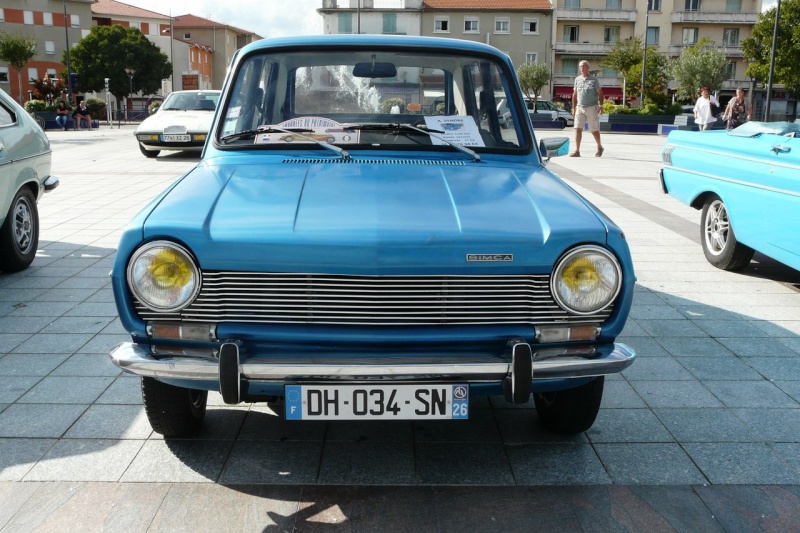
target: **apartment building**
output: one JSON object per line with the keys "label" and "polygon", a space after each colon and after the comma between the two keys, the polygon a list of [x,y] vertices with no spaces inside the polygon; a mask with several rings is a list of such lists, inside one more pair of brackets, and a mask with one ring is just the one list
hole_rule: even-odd
{"label": "apartment building", "polygon": [[[552,46],[553,8],[548,0],[423,0],[422,35],[460,39],[487,43],[505,52],[515,65],[537,62],[547,64],[553,71],[552,58]],[[550,88],[545,86],[540,97],[547,99],[551,97]]]}
{"label": "apartment building", "polygon": [[[548,0],[323,0],[323,7],[317,10],[323,18],[324,33],[357,33],[418,35],[460,39],[488,43],[506,52],[516,65],[534,62],[543,62],[552,68],[552,46],[553,8]],[[542,97],[549,98],[550,92],[548,87]]]}
{"label": "apartment building", "polygon": [[323,0],[321,9],[316,9],[323,19],[323,34],[382,34],[405,35],[420,35],[422,4],[422,0]]}
{"label": "apartment building", "polygon": [[578,75],[578,62],[587,58],[603,84],[605,96],[620,103],[622,98],[622,81],[614,70],[601,68],[601,61],[618,40],[638,36],[670,58],[678,57],[685,48],[692,46],[705,36],[715,45],[723,48],[728,59],[728,79],[723,86],[722,95],[732,95],[736,86],[750,87],[750,80],[745,74],[746,65],[741,47],[741,41],[750,35],[762,8],[762,0],[555,0],[556,22],[554,50],[554,92],[556,98],[571,99],[574,78]]}
{"label": "apartment building", "polygon": [[221,89],[229,66],[235,52],[246,45],[262,38],[255,33],[194,15],[189,14],[175,17],[173,21],[174,38],[202,45],[211,50],[211,79],[210,88]]}
{"label": "apartment building", "polygon": [[212,49],[206,45],[189,40],[173,37],[172,32],[171,18],[167,15],[143,9],[113,0],[99,0],[92,6],[93,20],[96,25],[119,25],[138,29],[166,55],[173,66],[173,75],[162,84],[162,96],[174,90],[191,89],[210,89],[212,76]]}
{"label": "apartment building", "polygon": [[[23,102],[29,99],[29,92],[34,88],[30,83],[30,79],[55,78],[67,68],[61,61],[64,50],[75,45],[89,32],[92,21],[91,5],[97,0],[0,0],[0,29],[5,32],[33,39],[36,43],[36,54],[20,73],[5,63],[0,62],[0,87],[17,101]],[[20,93],[19,76],[22,76],[22,92]]]}

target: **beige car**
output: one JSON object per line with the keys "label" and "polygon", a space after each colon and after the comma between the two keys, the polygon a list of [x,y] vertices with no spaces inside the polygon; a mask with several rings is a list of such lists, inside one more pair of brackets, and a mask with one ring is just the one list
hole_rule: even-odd
{"label": "beige car", "polygon": [[37,203],[44,193],[58,187],[59,179],[50,175],[52,154],[48,138],[34,119],[6,93],[0,89],[0,272],[15,272],[27,268],[35,258],[39,236],[39,223]]}

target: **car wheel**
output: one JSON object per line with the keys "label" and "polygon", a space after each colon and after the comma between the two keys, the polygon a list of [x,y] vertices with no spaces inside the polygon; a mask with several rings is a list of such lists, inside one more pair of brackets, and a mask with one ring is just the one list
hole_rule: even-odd
{"label": "car wheel", "polygon": [[149,158],[154,158],[158,156],[160,152],[160,150],[150,150],[146,149],[140,142],[139,146],[141,153],[145,156]]}
{"label": "car wheel", "polygon": [[718,197],[714,195],[709,198],[704,205],[701,217],[701,242],[705,257],[713,266],[725,270],[738,270],[748,265],[754,254],[753,249],[738,242],[735,236],[724,202]]}
{"label": "car wheel", "polygon": [[142,377],[141,382],[143,401],[146,413],[153,430],[167,437],[176,437],[189,434],[199,429],[205,416],[207,401],[207,391],[188,389],[167,384],[148,377]]}
{"label": "car wheel", "polygon": [[560,118],[558,119],[561,124],[561,128],[563,129],[567,127],[568,125],[567,120],[563,118]]}
{"label": "car wheel", "polygon": [[595,421],[601,403],[604,385],[604,377],[600,376],[588,383],[578,387],[561,391],[538,393],[533,394],[536,409],[540,422],[547,428],[558,433],[571,434],[587,431]]}
{"label": "car wheel", "polygon": [[39,234],[39,224],[38,211],[34,194],[28,187],[24,187],[17,192],[12,202],[4,223],[0,229],[0,271],[9,272],[15,272],[27,268],[34,260],[38,244]]}

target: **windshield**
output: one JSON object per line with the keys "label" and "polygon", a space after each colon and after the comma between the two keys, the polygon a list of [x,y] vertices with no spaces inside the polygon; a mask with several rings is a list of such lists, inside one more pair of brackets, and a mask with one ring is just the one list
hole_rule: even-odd
{"label": "windshield", "polygon": [[161,110],[194,111],[214,111],[220,97],[219,93],[199,92],[172,92],[161,106]]}
{"label": "windshield", "polygon": [[[319,145],[315,140],[349,149],[365,148],[452,150],[465,146],[478,151],[503,151],[527,149],[531,135],[522,131],[527,125],[524,120],[513,120],[508,106],[501,103],[515,101],[510,91],[513,81],[504,63],[485,57],[458,55],[454,52],[389,51],[357,49],[251,55],[243,60],[238,70],[224,114],[221,128],[217,128],[215,140],[223,146],[259,145],[266,148]],[[277,129],[304,129],[302,135],[281,132]]]}

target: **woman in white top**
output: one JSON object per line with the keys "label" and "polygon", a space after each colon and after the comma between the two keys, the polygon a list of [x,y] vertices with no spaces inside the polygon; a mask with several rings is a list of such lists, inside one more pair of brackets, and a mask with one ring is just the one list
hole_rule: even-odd
{"label": "woman in white top", "polygon": [[712,113],[711,104],[713,104],[719,107],[719,103],[715,97],[711,95],[707,87],[703,87],[701,90],[701,95],[696,102],[694,109],[695,122],[701,131],[710,129],[711,125],[715,123],[717,119]]}

